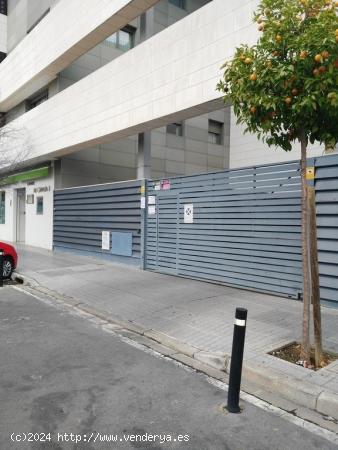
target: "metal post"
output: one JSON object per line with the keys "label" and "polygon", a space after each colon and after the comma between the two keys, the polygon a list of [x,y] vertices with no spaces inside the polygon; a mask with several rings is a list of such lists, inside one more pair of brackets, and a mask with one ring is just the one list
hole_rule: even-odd
{"label": "metal post", "polygon": [[231,359],[229,383],[227,408],[230,413],[240,413],[239,400],[241,381],[242,367],[244,348],[245,336],[246,329],[247,309],[238,307],[240,308],[236,308],[234,327],[232,351]]}
{"label": "metal post", "polygon": [[3,287],[3,272],[4,266],[3,268],[4,262],[4,251],[2,250],[0,250],[0,287]]}

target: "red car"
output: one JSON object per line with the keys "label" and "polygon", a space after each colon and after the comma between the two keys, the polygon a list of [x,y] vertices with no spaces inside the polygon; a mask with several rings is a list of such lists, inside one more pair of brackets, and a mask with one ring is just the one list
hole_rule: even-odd
{"label": "red car", "polygon": [[14,269],[17,267],[17,262],[18,258],[17,253],[15,249],[12,245],[7,244],[3,242],[0,242],[0,250],[3,250],[4,254],[3,273],[3,278],[10,278]]}

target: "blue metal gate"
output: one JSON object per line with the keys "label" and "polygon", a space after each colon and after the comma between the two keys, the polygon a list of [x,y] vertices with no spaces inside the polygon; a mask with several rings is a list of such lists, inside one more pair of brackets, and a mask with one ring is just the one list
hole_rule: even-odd
{"label": "blue metal gate", "polygon": [[[302,280],[300,227],[301,221],[300,162],[293,162],[197,175],[172,178],[168,180],[152,180],[147,183],[147,208],[145,238],[145,269],[199,279],[219,282],[238,287],[243,287],[296,297],[301,293]],[[190,207],[191,217],[186,217]]]}
{"label": "blue metal gate", "polygon": [[[141,217],[140,202],[141,180],[128,181],[62,189],[54,191],[54,227],[53,240],[54,248],[59,249],[94,253],[117,260],[139,265],[141,256]],[[108,240],[103,247],[103,237]]]}

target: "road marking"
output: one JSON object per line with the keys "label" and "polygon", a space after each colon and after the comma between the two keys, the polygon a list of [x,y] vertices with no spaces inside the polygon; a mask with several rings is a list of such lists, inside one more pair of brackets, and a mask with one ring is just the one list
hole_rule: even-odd
{"label": "road marking", "polygon": [[[47,298],[43,298],[20,287],[16,286],[9,286],[19,291],[55,308],[65,310],[72,315],[85,319],[103,331],[108,333],[118,338],[125,343],[153,356],[159,358],[166,360],[188,372],[193,373],[200,373],[206,380],[210,384],[224,391],[228,392],[228,385],[199,371],[168,356],[164,355],[149,347],[125,336],[119,335],[119,330],[114,330],[107,327],[110,322],[99,319],[94,315],[83,311],[76,306],[69,305],[61,300],[57,300],[57,304]],[[243,391],[240,391],[240,399],[251,404],[258,408],[268,412],[329,441],[338,444],[338,435],[333,432],[292,414],[265,401]]]}

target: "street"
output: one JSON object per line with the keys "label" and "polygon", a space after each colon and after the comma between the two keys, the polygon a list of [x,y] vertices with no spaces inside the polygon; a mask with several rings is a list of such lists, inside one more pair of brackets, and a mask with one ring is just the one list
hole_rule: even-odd
{"label": "street", "polygon": [[214,450],[223,449],[239,450],[288,449],[335,449],[335,445],[322,437],[248,403],[243,403],[243,412],[237,415],[225,414],[221,408],[226,399],[226,392],[207,382],[206,377],[178,366],[171,361],[133,347],[116,336],[108,333],[99,325],[42,302],[12,286],[0,290],[0,327],[1,331],[0,352],[1,367],[0,388],[0,448],[5,450],[18,449],[130,449],[134,448]]}

